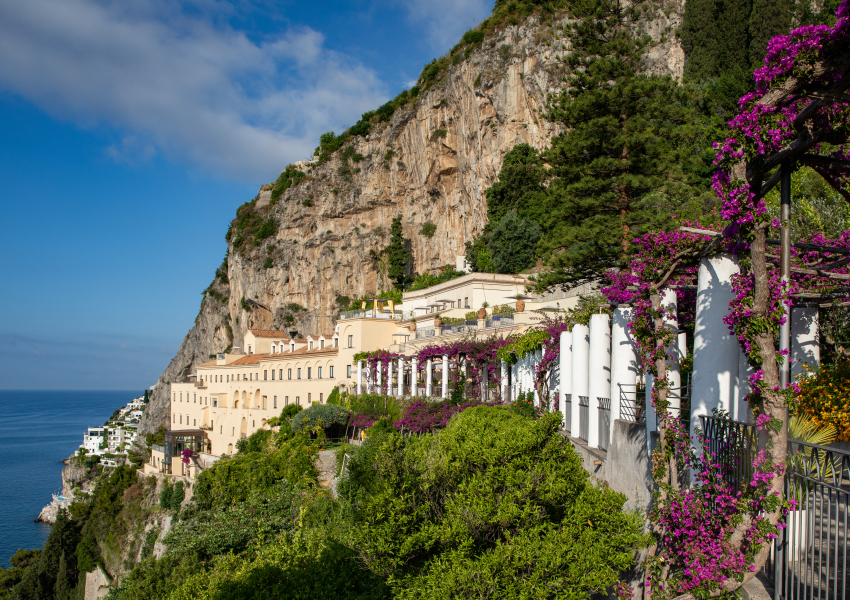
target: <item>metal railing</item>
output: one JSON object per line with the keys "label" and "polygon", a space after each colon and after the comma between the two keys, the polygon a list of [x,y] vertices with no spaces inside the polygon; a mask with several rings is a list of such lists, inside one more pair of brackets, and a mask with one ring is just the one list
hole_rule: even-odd
{"label": "metal railing", "polygon": [[[789,464],[784,484],[784,495],[798,504],[785,518],[786,524],[775,541],[764,573],[772,580],[775,600],[848,600],[850,586],[848,548],[850,544],[850,453],[797,440],[788,440]],[[701,416],[702,427],[708,442],[707,451],[715,452],[727,469],[726,480],[737,486],[748,485],[752,475],[752,462],[759,449],[759,432],[750,424]]]}
{"label": "metal railing", "polygon": [[587,442],[589,435],[589,396],[579,396],[579,438],[584,441]]}
{"label": "metal railing", "polygon": [[565,421],[564,426],[565,430],[572,434],[571,420],[572,414],[572,394],[565,394],[565,406],[564,415]]}
{"label": "metal railing", "polygon": [[388,311],[376,311],[372,309],[354,309],[356,310],[341,311],[339,319],[366,318],[385,319],[404,320],[404,311],[398,310],[392,313]]}
{"label": "metal railing", "polygon": [[610,442],[611,402],[610,398],[605,398],[597,397],[599,414],[598,419],[599,448],[603,450],[607,451]]}
{"label": "metal railing", "polygon": [[434,326],[429,328],[417,328],[415,332],[415,339],[429,338],[435,336],[435,330]]}
{"label": "metal railing", "polygon": [[[629,396],[636,395],[637,385],[619,384],[619,398],[620,402],[619,419],[636,423],[645,423],[646,419],[646,414],[645,407],[634,400]],[[628,388],[634,388],[635,392],[633,392]]]}

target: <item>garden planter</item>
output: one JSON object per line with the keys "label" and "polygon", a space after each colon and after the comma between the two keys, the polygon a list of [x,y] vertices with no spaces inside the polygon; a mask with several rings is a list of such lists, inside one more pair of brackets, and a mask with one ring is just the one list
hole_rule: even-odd
{"label": "garden planter", "polygon": [[516,303],[516,312],[523,312],[525,307],[525,303],[523,299],[518,299]]}

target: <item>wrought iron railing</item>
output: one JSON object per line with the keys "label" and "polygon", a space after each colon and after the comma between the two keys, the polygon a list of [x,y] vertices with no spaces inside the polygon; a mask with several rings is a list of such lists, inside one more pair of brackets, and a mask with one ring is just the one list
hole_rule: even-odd
{"label": "wrought iron railing", "polygon": [[565,394],[565,403],[564,418],[565,420],[564,427],[566,431],[572,433],[571,421],[572,417],[572,394]]}
{"label": "wrought iron railing", "polygon": [[429,338],[435,336],[435,328],[431,327],[429,328],[417,328],[415,332],[415,339]]}
{"label": "wrought iron railing", "polygon": [[[850,586],[848,550],[850,546],[850,453],[838,449],[811,444],[797,440],[788,440],[788,467],[783,489],[786,497],[794,500],[798,507],[785,517],[785,525],[775,542],[765,572],[774,586],[774,600],[848,600]],[[714,452],[728,469],[726,477],[729,482],[741,486],[748,485],[752,475],[752,461],[759,449],[759,433],[752,424],[701,416],[702,427],[707,441],[706,451]]]}
{"label": "wrought iron railing", "polygon": [[599,448],[607,452],[610,441],[610,424],[611,402],[610,398],[605,398],[597,397],[599,414],[598,422]]}
{"label": "wrought iron railing", "polygon": [[633,398],[638,385],[618,384],[619,388],[619,398],[620,402],[619,419],[636,423],[645,423],[646,419],[646,414],[644,405],[637,403]]}
{"label": "wrought iron railing", "polygon": [[579,396],[579,438],[586,442],[589,436],[589,396]]}

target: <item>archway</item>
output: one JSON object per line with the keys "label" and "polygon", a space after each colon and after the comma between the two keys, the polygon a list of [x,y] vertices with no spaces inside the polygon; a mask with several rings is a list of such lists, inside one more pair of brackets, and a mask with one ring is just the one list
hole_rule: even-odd
{"label": "archway", "polygon": [[240,438],[246,438],[247,436],[247,420],[244,416],[241,420],[240,431]]}
{"label": "archway", "polygon": [[239,392],[235,390],[233,397],[232,407],[234,408],[238,408],[239,404]]}

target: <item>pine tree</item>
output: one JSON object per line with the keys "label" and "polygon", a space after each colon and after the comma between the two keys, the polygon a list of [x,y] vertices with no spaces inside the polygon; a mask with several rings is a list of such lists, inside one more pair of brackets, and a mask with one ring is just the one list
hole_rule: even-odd
{"label": "pine tree", "polygon": [[493,270],[498,273],[512,274],[517,273],[534,265],[536,245],[541,236],[540,227],[534,222],[520,217],[515,209],[510,209],[493,229],[488,246],[492,262]]}
{"label": "pine tree", "polygon": [[60,559],[54,591],[54,596],[55,600],[74,600],[74,572],[70,570],[66,560],[66,553],[62,552]]}
{"label": "pine tree", "polygon": [[410,241],[403,237],[403,230],[401,222],[401,215],[397,215],[392,221],[391,230],[391,237],[390,244],[388,248],[389,260],[388,276],[393,282],[396,289],[402,290],[410,281],[408,274],[413,258],[412,254],[409,249]]}
{"label": "pine tree", "polygon": [[718,69],[712,76],[718,76],[732,72],[736,73],[739,78],[750,80],[749,66],[750,62],[749,55],[750,43],[749,21],[752,11],[753,0],[724,0],[718,14],[718,23],[716,27],[718,34]]}
{"label": "pine tree", "polygon": [[752,9],[749,22],[750,46],[749,58],[751,67],[756,68],[763,66],[768,42],[775,36],[788,33],[791,27],[791,9],[789,0],[753,0]]}
{"label": "pine tree", "polygon": [[682,47],[686,55],[684,75],[686,81],[702,81],[716,75],[719,69],[721,49],[720,44],[720,33],[717,22],[719,10],[717,0],[688,0],[685,7],[681,32]]}
{"label": "pine tree", "polygon": [[538,288],[580,283],[599,277],[604,270],[617,265],[629,252],[630,240],[643,231],[671,225],[671,212],[677,212],[684,202],[696,194],[692,183],[707,184],[694,176],[703,169],[705,159],[703,133],[695,128],[696,115],[689,89],[678,85],[672,78],[642,74],[641,58],[648,40],[630,33],[640,13],[641,2],[625,9],[617,0],[589,0],[587,10],[571,31],[575,52],[568,58],[573,71],[569,88],[559,96],[549,116],[568,132],[554,139],[552,146],[545,154],[545,160],[551,165],[546,218],[542,224],[544,235],[540,247],[552,269],[538,277]]}

